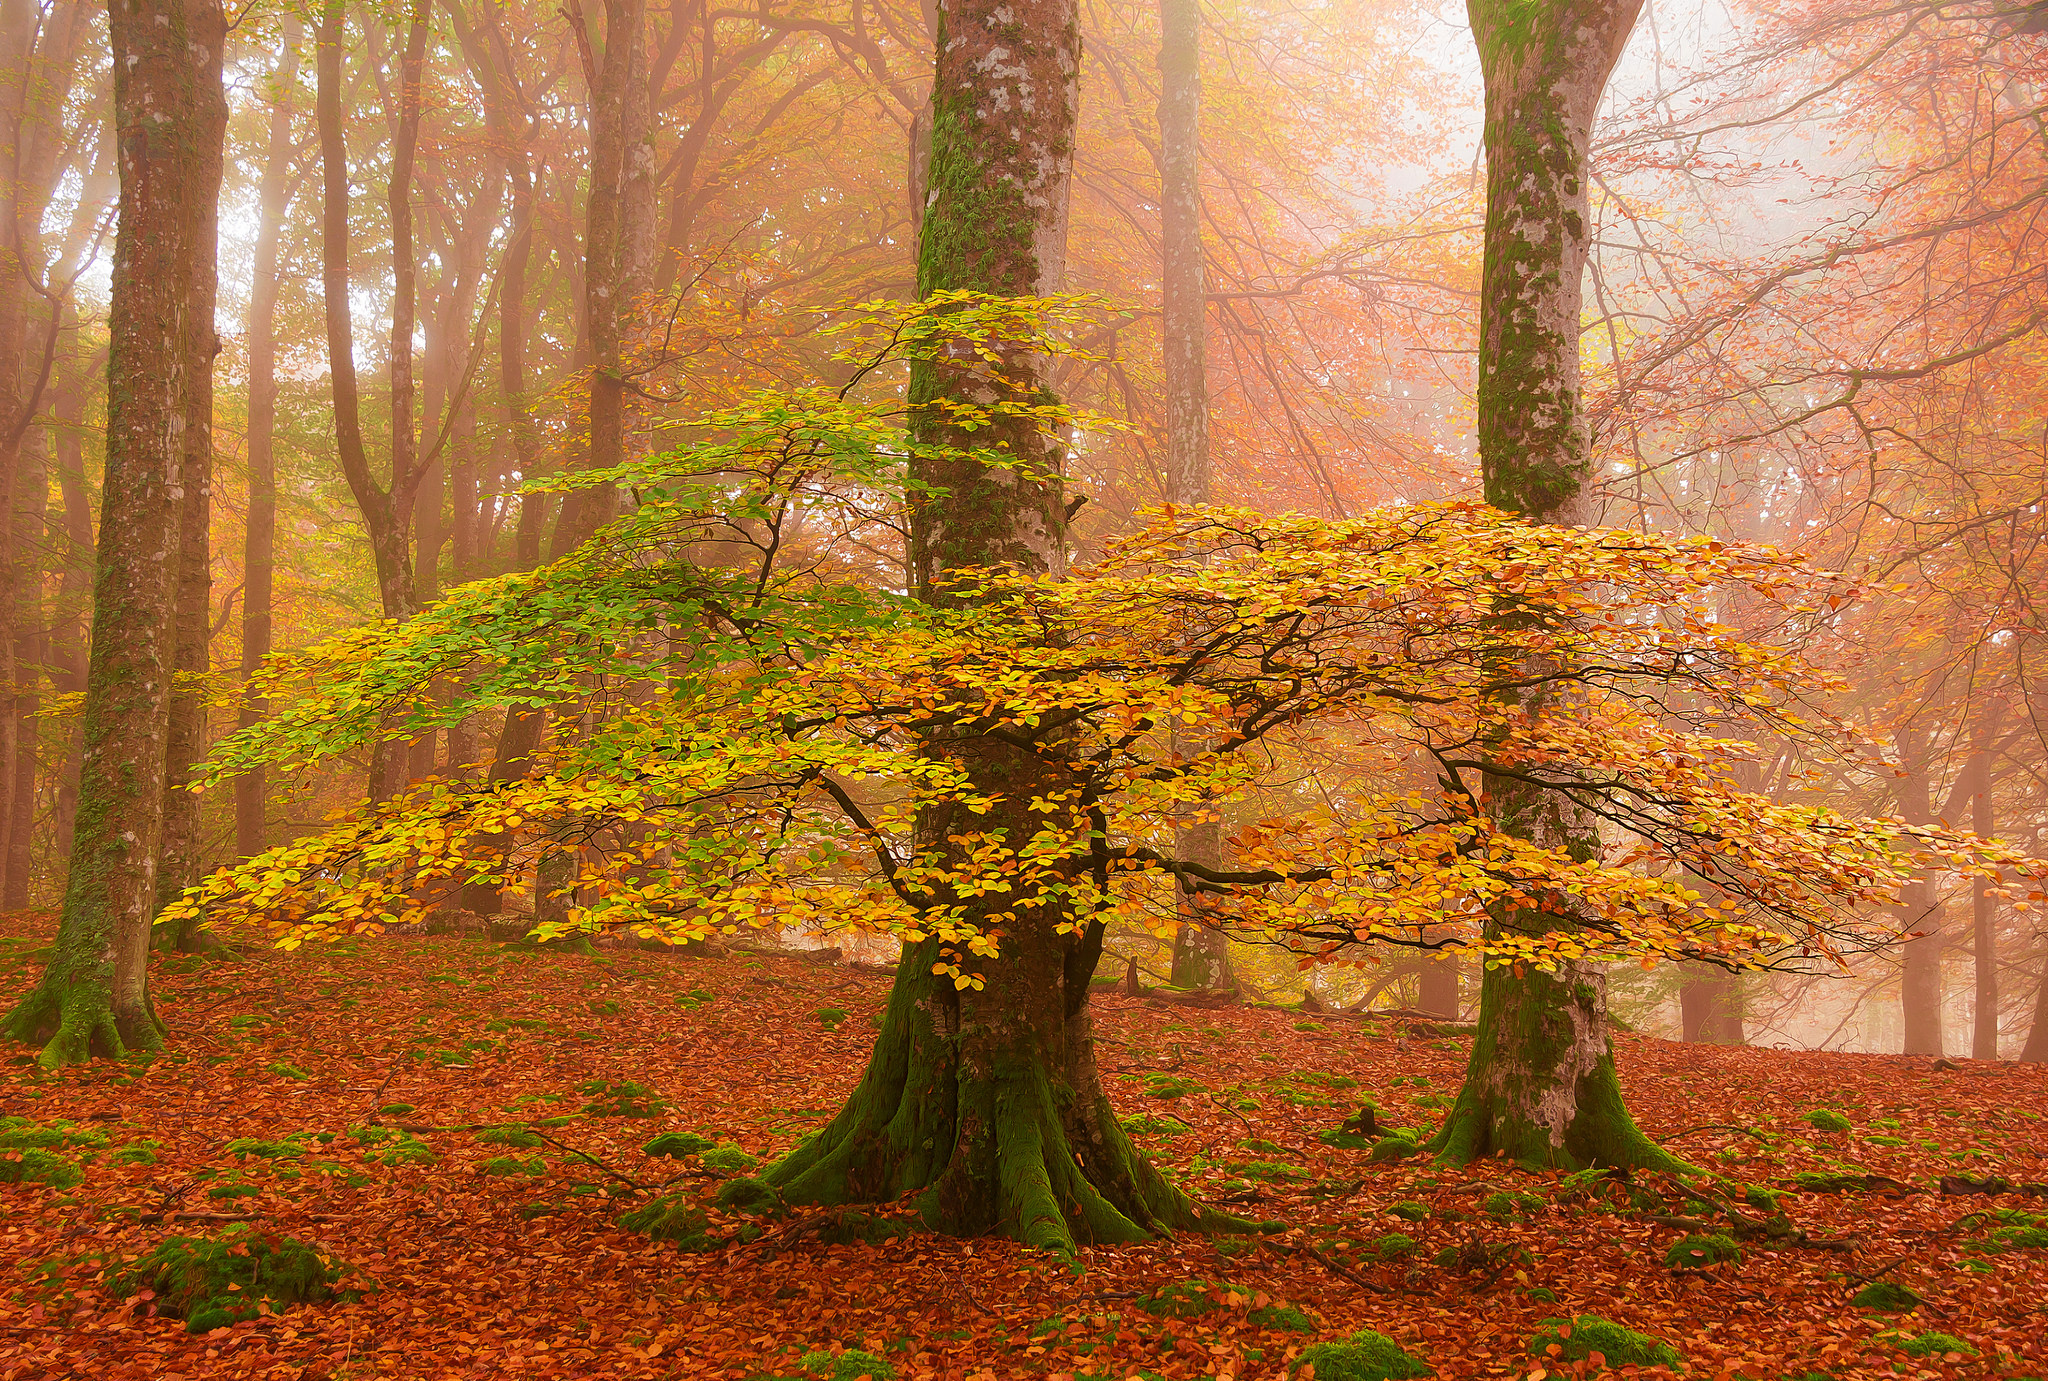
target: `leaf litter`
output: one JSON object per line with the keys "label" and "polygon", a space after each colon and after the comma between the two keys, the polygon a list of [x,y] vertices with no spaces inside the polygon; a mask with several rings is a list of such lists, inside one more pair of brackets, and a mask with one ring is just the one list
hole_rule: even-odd
{"label": "leaf litter", "polygon": [[[903,1381],[1303,1375],[1306,1361],[1410,1356],[1437,1377],[2016,1377],[2048,1375],[2048,1084],[2036,1066],[1695,1046],[1619,1036],[1624,1081],[1640,1125],[1719,1178],[1712,1183],[1530,1174],[1496,1164],[1446,1172],[1419,1155],[1374,1161],[1361,1127],[1425,1136],[1458,1084],[1467,1042],[1431,1028],[1255,1007],[1189,1008],[1097,991],[1105,1080],[1134,1137],[1205,1199],[1286,1232],[1081,1250],[1072,1265],[1008,1242],[870,1230],[888,1217],[798,1207],[782,1218],[720,1208],[716,1191],[828,1120],[859,1076],[890,983],[886,972],[742,953],[698,958],[621,949],[583,954],[456,938],[390,937],[217,960],[161,957],[154,980],[171,1043],[157,1059],[44,1074],[17,1052],[0,1071],[0,1381],[28,1378],[793,1377],[892,1373]],[[172,1240],[238,1241],[316,1252],[351,1287],[311,1305],[258,1297],[229,1326],[191,1333],[134,1269]],[[1642,1336],[1682,1357],[1686,1370],[1604,1356],[1595,1340]],[[627,1230],[619,1218],[670,1200],[668,1239]],[[46,915],[0,917],[0,934],[45,935]],[[5,974],[12,999],[35,975],[24,963]]]}

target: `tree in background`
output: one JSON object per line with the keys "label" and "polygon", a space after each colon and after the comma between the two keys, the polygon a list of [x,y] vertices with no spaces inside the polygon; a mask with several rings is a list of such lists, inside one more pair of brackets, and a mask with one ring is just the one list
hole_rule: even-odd
{"label": "tree in background", "polygon": [[16,1039],[45,1041],[41,1060],[54,1065],[156,1045],[162,1040],[149,995],[147,961],[162,837],[188,487],[205,483],[185,467],[199,462],[185,437],[209,432],[188,410],[211,395],[192,372],[209,370],[215,349],[211,316],[215,219],[226,108],[221,79],[225,15],[209,0],[119,0],[109,9],[115,62],[115,125],[120,175],[120,208],[113,269],[106,470],[95,573],[94,638],[85,689],[85,749],[69,875],[55,949],[41,983],[7,1020]]}

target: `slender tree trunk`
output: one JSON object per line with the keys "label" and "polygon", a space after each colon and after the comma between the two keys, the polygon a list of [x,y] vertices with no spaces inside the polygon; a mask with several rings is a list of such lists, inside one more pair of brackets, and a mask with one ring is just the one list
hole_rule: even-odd
{"label": "slender tree trunk", "polygon": [[[255,247],[249,320],[248,442],[249,500],[244,552],[244,589],[240,669],[245,685],[272,650],[277,493],[275,465],[278,245],[289,203],[293,143],[292,130],[302,28],[296,16],[287,16],[274,79],[276,92],[259,195],[259,229]],[[236,854],[247,859],[266,848],[265,775],[259,766],[235,779]],[[237,716],[240,727],[252,727],[268,712],[265,698],[245,693]]]}
{"label": "slender tree trunk", "polygon": [[[1641,0],[1467,0],[1486,86],[1487,209],[1483,260],[1477,420],[1485,497],[1490,504],[1545,522],[1586,525],[1598,517],[1588,489],[1591,462],[1580,397],[1579,344],[1583,274],[1590,238],[1588,187],[1591,127],[1606,83],[1634,25]],[[1595,965],[1564,961],[1555,973],[1489,965],[1482,976],[1478,1028],[1464,1086],[1431,1147],[1453,1164],[1497,1154],[1538,1166],[1677,1166],[1681,1163],[1639,1133],[1624,1107],[1611,1049],[1605,974]],[[1599,850],[1597,823],[1585,813],[1503,777],[1485,785],[1499,827],[1582,857]],[[1502,912],[1489,923],[1497,930],[1549,931],[1570,928],[1573,918],[1531,908]],[[1538,694],[1522,707],[1533,716],[1545,712]]]}
{"label": "slender tree trunk", "polygon": [[[86,686],[86,630],[93,597],[94,538],[89,496],[84,471],[83,441],[86,380],[83,373],[61,390],[53,408],[58,481],[64,516],[59,584],[51,634],[51,667],[54,688],[67,694],[82,695]],[[58,863],[68,871],[83,754],[82,726],[71,731],[71,741],[57,774],[52,828]],[[97,373],[100,366],[96,360],[91,371]]]}
{"label": "slender tree trunk", "polygon": [[[1903,1054],[1941,1056],[1944,1052],[1942,972],[1944,943],[1942,906],[1936,895],[1934,875],[1923,869],[1902,894],[1893,911],[1900,932],[1915,935],[1902,945],[1901,1005],[1903,1022]],[[1898,782],[1900,816],[1911,824],[1926,824],[1933,819],[1927,772],[1926,741],[1911,730],[1901,730],[1896,738],[1904,774]]]}
{"label": "slender tree trunk", "polygon": [[[607,0],[604,51],[590,103],[590,188],[586,214],[583,294],[584,317],[592,351],[586,470],[615,467],[624,459],[624,382],[620,352],[622,315],[623,207],[627,107],[634,52],[642,42],[644,0]],[[576,490],[564,503],[549,546],[549,559],[561,559],[616,515],[617,487],[607,484]],[[492,782],[513,781],[525,776],[546,732],[546,709],[508,710],[489,774]],[[473,883],[464,889],[464,905],[483,914],[495,914],[503,904],[492,887]],[[537,907],[553,888],[544,882],[537,896]],[[509,850],[512,841],[504,838],[497,846]],[[522,546],[526,525],[522,512]]]}
{"label": "slender tree trunk", "polygon": [[[203,682],[209,671],[212,623],[210,530],[213,466],[213,363],[222,346],[216,331],[218,215],[227,114],[224,98],[196,110],[189,190],[196,236],[204,249],[192,268],[184,379],[187,394],[182,431],[182,499],[175,641],[175,676],[166,749],[163,833],[159,864],[157,906],[160,911],[197,880],[202,867],[201,798],[189,790],[192,767],[206,755],[209,710]],[[197,916],[181,919],[175,935],[164,937],[184,952],[217,947],[217,942],[202,933]]]}
{"label": "slender tree trunk", "polygon": [[[1972,879],[1975,1000],[1972,1047],[1972,1058],[1995,1061],[1999,1056],[1999,995],[1997,925],[1998,899],[1991,890],[1998,884],[1994,879]],[[1987,840],[1995,836],[1996,822],[1992,792],[1994,779],[1990,754],[1981,744],[1968,765],[1973,787],[1972,831]]]}
{"label": "slender tree trunk", "polygon": [[1454,958],[1433,958],[1424,961],[1420,971],[1417,1009],[1428,1015],[1447,1020],[1455,1020],[1460,1014],[1460,975],[1458,961]]}
{"label": "slender tree trunk", "polygon": [[[383,612],[387,618],[408,619],[417,611],[409,541],[409,512],[418,477],[412,447],[411,343],[415,265],[411,240],[409,189],[418,122],[419,75],[413,53],[415,39],[424,52],[423,12],[416,9],[401,77],[401,119],[394,149],[391,202],[395,280],[392,374],[392,460],[389,489],[379,486],[371,471],[361,429],[350,298],[348,166],[341,100],[342,46],[346,8],[339,0],[327,0],[316,46],[316,120],[323,172],[322,237],[323,297],[338,458],[368,533]],[[381,739],[372,748],[369,793],[373,800],[386,800],[402,787],[407,757],[404,743]]]}
{"label": "slender tree trunk", "polygon": [[[787,1198],[824,1202],[888,1200],[913,1193],[928,1224],[955,1233],[1003,1232],[1033,1245],[1067,1249],[1077,1240],[1128,1241],[1204,1220],[1128,1143],[1099,1084],[1089,1021],[1088,986],[1102,951],[1099,924],[1061,935],[1063,917],[1048,908],[1004,923],[999,958],[975,962],[986,986],[963,991],[931,972],[942,944],[932,939],[907,949],[865,1078],[837,1119],[765,1175]],[[1078,33],[1074,0],[947,0],[941,5],[929,202],[920,239],[919,293],[961,289],[1012,295],[1056,293],[1062,280],[1077,98]],[[1007,423],[992,429],[1029,464],[991,468],[969,455],[917,453],[912,524],[913,564],[919,597],[939,602],[950,571],[1000,563],[1028,572],[1064,572],[1060,456],[1036,429]],[[1024,801],[1059,774],[1058,765],[995,739],[970,737],[932,743],[1004,803],[970,828],[1029,832],[1035,825]],[[914,370],[910,399],[919,437],[957,448],[964,440],[932,405],[943,399],[1043,395],[1038,363],[1020,358],[994,382],[937,363]],[[932,808],[917,824],[920,848],[944,855],[962,827],[953,808]]]}
{"label": "slender tree trunk", "polygon": [[[1162,91],[1160,103],[1162,198],[1162,350],[1164,367],[1167,501],[1194,506],[1210,502],[1209,411],[1206,383],[1206,316],[1200,220],[1200,16],[1198,0],[1160,0]],[[1180,916],[1171,961],[1171,981],[1177,987],[1209,989],[1235,987],[1226,938],[1221,930],[1199,924],[1195,894],[1180,888]],[[1222,821],[1206,819],[1176,829],[1177,856],[1213,868],[1222,865]]]}
{"label": "slender tree trunk", "polygon": [[147,956],[162,827],[186,454],[180,440],[195,393],[187,374],[211,325],[192,320],[196,279],[210,279],[215,254],[202,197],[221,155],[216,133],[226,117],[220,76],[226,19],[219,5],[201,0],[114,0],[110,12],[120,184],[119,220],[112,271],[107,444],[95,593],[95,618],[84,710],[85,753],[70,872],[56,944],[41,983],[6,1021],[16,1039],[46,1041],[40,1059],[50,1066],[162,1043],[148,988]]}
{"label": "slender tree trunk", "polygon": [[1682,1040],[1695,1043],[1743,1044],[1741,993],[1737,976],[1711,965],[1685,963],[1682,967],[1680,992]]}
{"label": "slender tree trunk", "polygon": [[14,507],[14,543],[24,575],[17,586],[15,612],[15,663],[18,679],[14,704],[14,778],[5,788],[11,791],[10,828],[6,841],[4,896],[0,896],[0,905],[10,911],[31,905],[34,868],[34,825],[39,763],[38,725],[47,641],[43,611],[41,561],[33,558],[44,550],[48,503],[48,470],[45,439],[39,428],[24,439],[18,455],[18,490]]}
{"label": "slender tree trunk", "polygon": [[322,167],[322,224],[321,247],[324,310],[338,459],[368,532],[384,616],[408,619],[415,611],[408,536],[395,492],[409,493],[412,477],[394,470],[392,493],[379,486],[370,469],[361,427],[350,296],[349,229],[350,190],[341,96],[345,5],[331,0],[324,9],[316,47],[316,120]]}
{"label": "slender tree trunk", "polygon": [[2048,1063],[2048,931],[2043,931],[2038,939],[2041,956],[2040,973],[2036,983],[2036,996],[2027,1038],[2019,1059],[2027,1063]]}

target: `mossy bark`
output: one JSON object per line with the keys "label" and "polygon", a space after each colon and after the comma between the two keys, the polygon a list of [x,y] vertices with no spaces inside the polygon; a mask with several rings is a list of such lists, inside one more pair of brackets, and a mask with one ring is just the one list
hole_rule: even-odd
{"label": "mossy bark", "polygon": [[1041,923],[1004,937],[1004,954],[981,968],[986,987],[962,992],[931,970],[940,950],[930,939],[906,950],[878,1039],[862,1082],[833,1122],[762,1176],[789,1201],[830,1204],[911,1201],[926,1226],[959,1236],[1000,1233],[1034,1246],[1066,1251],[1077,1243],[1130,1242],[1179,1229],[1225,1228],[1236,1221],[1200,1208],[1168,1183],[1125,1136],[1099,1083],[1086,989],[1100,951],[1100,933],[1060,936]]}
{"label": "mossy bark", "polygon": [[[1588,488],[1592,463],[1580,401],[1579,340],[1583,272],[1591,234],[1587,177],[1592,122],[1607,81],[1633,27],[1640,0],[1467,0],[1485,80],[1488,193],[1483,265],[1477,422],[1486,501],[1545,523],[1582,524],[1597,520],[1597,505]],[[1463,1090],[1430,1148],[1454,1164],[1499,1153],[1534,1166],[1679,1166],[1635,1128],[1623,1103],[1609,1043],[1604,978],[1590,966],[1565,962],[1555,974],[1491,967],[1483,975],[1478,1030]],[[1494,820],[1505,830],[1585,858],[1600,849],[1596,822],[1566,798],[1492,775],[1485,785]],[[1496,916],[1492,930],[1551,931],[1572,926],[1570,914],[1537,907]],[[1545,708],[1537,691],[1520,708],[1537,717]]]}
{"label": "mossy bark", "polygon": [[[913,1201],[930,1227],[962,1235],[1001,1232],[1042,1248],[1133,1239],[1217,1222],[1168,1185],[1125,1137],[1099,1084],[1087,1006],[1088,985],[1101,954],[1101,932],[1053,907],[1007,896],[981,899],[967,917],[999,940],[995,959],[943,952],[936,939],[908,947],[864,1080],[833,1122],[763,1176],[788,1200],[825,1203]],[[962,289],[1010,297],[1059,292],[1063,271],[1080,46],[1074,0],[946,0],[940,7],[933,100],[933,139],[919,247],[920,293]],[[1045,399],[1041,360],[1020,353],[993,373],[940,361],[919,367],[912,380],[913,425],[925,448],[913,460],[911,563],[918,595],[936,604],[964,598],[947,580],[960,568],[1005,565],[1033,575],[1065,569],[1059,442],[1025,419],[959,432],[936,403]],[[965,734],[931,740],[926,751],[954,759],[996,807],[972,817],[959,806],[927,807],[916,826],[923,851],[956,862],[956,836],[977,832],[1020,841],[1040,827],[1025,801],[1065,783],[1056,745],[1030,747]],[[984,986],[962,990],[932,968],[943,959],[979,976]]]}
{"label": "mossy bark", "polygon": [[161,1043],[161,1029],[149,999],[147,962],[162,833],[185,477],[184,436],[196,393],[190,374],[197,360],[211,361],[211,323],[193,320],[194,293],[210,273],[214,249],[208,200],[217,194],[224,109],[220,76],[226,20],[219,5],[208,0],[121,0],[109,9],[119,147],[120,201],[110,303],[107,442],[94,596],[94,629],[82,718],[84,749],[67,884],[54,953],[39,985],[3,1023],[14,1039],[43,1042],[42,1063],[53,1066]]}

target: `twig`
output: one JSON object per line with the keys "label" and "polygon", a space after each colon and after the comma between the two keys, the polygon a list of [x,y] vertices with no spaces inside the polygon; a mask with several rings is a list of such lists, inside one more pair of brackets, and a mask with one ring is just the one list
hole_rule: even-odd
{"label": "twig", "polygon": [[1704,1131],[1726,1131],[1739,1133],[1754,1138],[1767,1145],[1774,1144],[1769,1137],[1750,1128],[1731,1124],[1705,1124],[1660,1138],[1662,1142],[1668,1143]]}
{"label": "twig", "polygon": [[1249,1134],[1256,1134],[1255,1130],[1249,1122],[1241,1113],[1225,1104],[1212,1093],[1206,1095],[1213,1104],[1237,1118]]}
{"label": "twig", "polygon": [[1371,1293],[1384,1295],[1390,1293],[1387,1288],[1367,1280],[1334,1260],[1305,1240],[1299,1244],[1299,1249],[1305,1252],[1334,1274]]}

